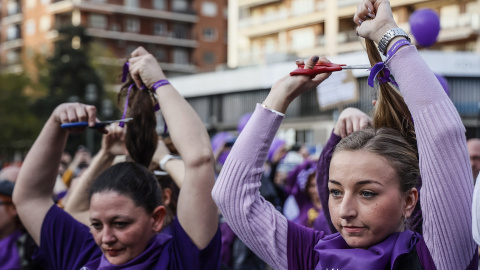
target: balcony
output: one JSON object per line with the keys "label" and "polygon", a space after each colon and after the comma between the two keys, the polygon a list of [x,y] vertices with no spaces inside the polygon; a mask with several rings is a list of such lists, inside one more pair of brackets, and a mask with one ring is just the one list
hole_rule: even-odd
{"label": "balcony", "polygon": [[21,13],[17,14],[15,14],[13,15],[7,16],[1,19],[1,21],[2,25],[6,25],[15,24],[21,23],[23,20],[23,14]]}
{"label": "balcony", "polygon": [[263,5],[273,3],[278,3],[282,1],[278,0],[239,0],[238,3],[239,8],[249,8],[251,7]]}
{"label": "balcony", "polygon": [[70,11],[75,8],[80,10],[100,13],[105,14],[121,14],[125,15],[136,16],[159,19],[164,19],[183,22],[190,22],[195,23],[198,21],[198,17],[194,15],[192,10],[188,9],[180,11],[168,11],[131,7],[104,3],[90,2],[83,1],[79,2],[68,0],[62,0],[49,5],[47,11],[51,13],[62,13]]}
{"label": "balcony", "polygon": [[244,35],[250,37],[256,37],[280,32],[284,30],[296,28],[309,25],[321,23],[325,20],[325,13],[323,9],[317,9],[308,14],[293,14],[288,10],[259,17],[253,17],[239,21],[240,32]]}
{"label": "balcony", "polygon": [[453,18],[445,17],[440,19],[441,25],[441,31],[438,38],[438,42],[445,42],[464,39],[467,39],[473,36],[478,36],[480,28],[480,15],[476,13],[465,13],[460,15]]}
{"label": "balcony", "polygon": [[3,42],[1,46],[2,46],[2,50],[6,50],[15,49],[21,48],[24,44],[24,43],[23,39],[19,38],[17,38]]}
{"label": "balcony", "polygon": [[112,31],[92,28],[87,28],[87,34],[94,37],[99,38],[111,39],[120,40],[140,42],[167,45],[181,47],[192,48],[196,48],[197,44],[197,41],[192,39],[183,39],[172,37],[157,36],[149,35],[145,35],[133,33]]}

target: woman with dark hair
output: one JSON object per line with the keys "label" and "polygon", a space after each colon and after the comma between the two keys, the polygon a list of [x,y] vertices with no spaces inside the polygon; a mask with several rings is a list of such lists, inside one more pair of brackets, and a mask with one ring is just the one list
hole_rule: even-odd
{"label": "woman with dark hair", "polygon": [[[380,65],[387,68],[394,76],[403,96],[398,93],[383,96],[384,105],[376,106],[378,117],[374,117],[373,128],[352,133],[339,143],[331,160],[328,183],[331,220],[339,233],[329,235],[289,222],[258,194],[260,179],[269,147],[289,105],[295,98],[319,85],[330,74],[321,74],[314,76],[288,76],[275,83],[263,104],[259,105],[234,146],[212,193],[213,197],[233,231],[259,256],[276,269],[477,269],[476,243],[472,239],[470,218],[473,187],[465,142],[464,127],[454,106],[431,71],[394,21],[389,0],[364,0],[358,7],[354,20],[358,25],[358,35],[381,44],[380,50],[389,52],[388,60]],[[405,223],[413,212],[418,199],[416,181],[420,172],[423,180],[421,201],[423,217],[423,236],[407,229]],[[305,69],[312,69],[317,62],[324,63],[329,60],[312,57],[305,64]],[[386,84],[390,77],[380,72],[380,84]]]}
{"label": "woman with dark hair", "polygon": [[17,207],[20,218],[39,247],[38,257],[48,269],[218,269],[221,239],[218,227],[217,210],[210,194],[214,183],[213,158],[208,135],[199,117],[186,101],[168,82],[154,57],[140,47],[132,53],[129,69],[138,88],[145,84],[145,91],[153,90],[169,127],[172,140],[184,161],[185,171],[181,194],[178,200],[177,217],[173,222],[173,236],[161,234],[165,213],[156,179],[144,166],[136,163],[125,163],[116,165],[103,172],[93,184],[90,195],[90,229],[53,204],[51,197],[57,168],[69,132],[82,132],[80,128],[67,130],[59,128],[62,123],[88,121],[90,127],[95,126],[96,116],[95,107],[76,103],[59,105],[53,112],[27,156],[22,167],[14,193],[13,200]]}

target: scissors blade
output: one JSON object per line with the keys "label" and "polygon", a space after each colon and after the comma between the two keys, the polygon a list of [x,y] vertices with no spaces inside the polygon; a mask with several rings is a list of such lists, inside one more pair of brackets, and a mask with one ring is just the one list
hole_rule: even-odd
{"label": "scissors blade", "polygon": [[132,118],[124,118],[126,119],[113,120],[98,122],[101,124],[106,124],[106,125],[114,123],[125,122],[125,123],[130,121],[134,119]]}
{"label": "scissors blade", "polygon": [[366,65],[348,65],[342,66],[342,69],[370,69],[371,67],[372,66],[368,65],[364,64]]}

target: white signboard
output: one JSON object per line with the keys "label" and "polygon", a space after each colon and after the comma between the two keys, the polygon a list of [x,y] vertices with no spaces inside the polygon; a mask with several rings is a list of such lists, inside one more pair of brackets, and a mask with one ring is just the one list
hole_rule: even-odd
{"label": "white signboard", "polygon": [[321,111],[336,107],[346,104],[350,103],[357,102],[359,97],[358,90],[358,83],[355,77],[353,76],[352,71],[348,70],[347,71],[333,72],[331,76],[317,87],[317,97],[320,109]]}

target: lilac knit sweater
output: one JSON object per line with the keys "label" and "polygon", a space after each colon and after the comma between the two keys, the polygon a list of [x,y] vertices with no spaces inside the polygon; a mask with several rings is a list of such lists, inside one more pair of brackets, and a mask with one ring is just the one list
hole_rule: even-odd
{"label": "lilac knit sweater", "polygon": [[[465,130],[458,113],[434,75],[412,45],[397,52],[387,64],[398,84],[415,121],[421,175],[423,182],[421,201],[423,216],[423,235],[427,246],[438,269],[465,269],[471,261],[476,248],[471,231],[471,215],[473,183],[465,139]],[[255,112],[237,140],[223,168],[212,192],[213,197],[231,228],[256,254],[276,269],[287,269],[287,220],[269,203],[262,198],[259,193],[260,181],[270,145],[284,117],[258,105]]]}

